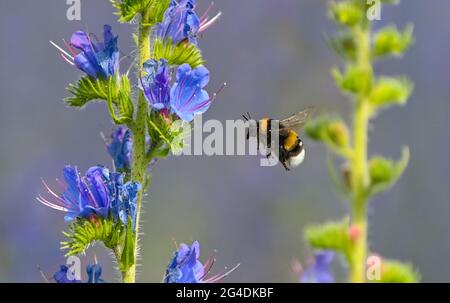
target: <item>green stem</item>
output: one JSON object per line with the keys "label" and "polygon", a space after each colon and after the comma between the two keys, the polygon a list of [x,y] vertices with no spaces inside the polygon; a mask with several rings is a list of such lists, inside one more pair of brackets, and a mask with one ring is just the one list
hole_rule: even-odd
{"label": "green stem", "polygon": [[[147,165],[146,150],[146,120],[148,113],[148,104],[142,92],[140,90],[138,97],[138,101],[136,117],[132,127],[133,137],[133,153],[132,158],[133,160],[131,172],[131,180],[135,182],[139,182],[143,187],[146,183],[146,169]],[[134,249],[134,264],[124,271],[122,273],[123,282],[128,283],[135,283],[136,270],[137,248],[139,232],[139,226],[142,204],[143,193],[146,189],[142,188],[137,197],[137,208],[135,238],[133,247]],[[144,62],[150,58],[150,31],[151,27],[142,23],[142,19],[139,27],[138,44],[139,56],[138,69],[140,70]]]}
{"label": "green stem", "polygon": [[[351,182],[352,186],[351,209],[352,221],[353,227],[358,230],[358,235],[353,246],[350,258],[350,282],[361,283],[366,281],[365,272],[368,247],[367,236],[367,205],[368,199],[367,194],[367,190],[369,183],[369,178],[367,154],[368,138],[368,125],[370,117],[370,105],[368,95],[370,91],[370,85],[356,96],[353,126],[353,147],[354,151],[352,159],[352,177]],[[361,26],[354,30],[357,43],[357,68],[363,71],[366,71],[370,81],[373,75],[370,54],[370,26]]]}

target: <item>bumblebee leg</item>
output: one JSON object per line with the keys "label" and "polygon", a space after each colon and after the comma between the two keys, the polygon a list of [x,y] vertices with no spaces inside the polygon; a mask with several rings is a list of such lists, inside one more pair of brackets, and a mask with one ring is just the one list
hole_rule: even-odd
{"label": "bumblebee leg", "polygon": [[286,171],[290,171],[290,170],[285,161],[281,162]]}

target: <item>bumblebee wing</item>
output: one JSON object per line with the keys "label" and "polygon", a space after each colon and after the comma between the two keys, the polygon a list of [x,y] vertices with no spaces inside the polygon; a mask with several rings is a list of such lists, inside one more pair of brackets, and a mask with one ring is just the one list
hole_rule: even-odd
{"label": "bumblebee wing", "polygon": [[280,130],[283,129],[297,129],[302,128],[314,113],[316,109],[315,107],[309,107],[285,119],[281,120],[280,121]]}

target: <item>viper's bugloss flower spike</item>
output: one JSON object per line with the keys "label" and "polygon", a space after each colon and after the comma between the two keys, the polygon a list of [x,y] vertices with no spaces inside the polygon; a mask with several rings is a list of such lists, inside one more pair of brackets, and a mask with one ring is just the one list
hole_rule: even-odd
{"label": "viper's bugloss flower spike", "polygon": [[[50,40],[51,44],[57,48],[61,52],[61,56],[69,63],[76,66],[91,77],[96,78],[107,78],[114,75],[118,69],[119,65],[119,51],[117,46],[118,36],[113,36],[111,25],[105,25],[104,28],[103,42],[99,41],[93,41],[96,37],[80,30],[72,34],[70,45],[64,41],[65,45],[68,49],[68,52]],[[76,50],[80,51],[78,54]]]}
{"label": "viper's bugloss flower spike", "polygon": [[165,283],[213,283],[221,280],[235,270],[239,265],[239,264],[229,271],[211,276],[208,277],[215,262],[215,255],[211,256],[204,265],[199,261],[200,253],[200,245],[198,241],[194,241],[190,246],[183,243],[180,244],[178,249],[174,254],[167,268],[164,280]]}
{"label": "viper's bugloss flower spike", "polygon": [[163,21],[157,25],[157,37],[163,41],[167,41],[171,40],[174,45],[186,40],[193,44],[197,45],[197,36],[216,22],[221,15],[221,11],[212,18],[209,17],[209,13],[212,7],[212,3],[203,15],[204,16],[199,17],[194,10],[195,8],[196,0],[172,0],[169,7],[165,13]]}
{"label": "viper's bugloss flower spike", "polygon": [[334,252],[330,251],[319,251],[314,254],[314,259],[311,263],[306,269],[306,270],[302,272],[299,279],[301,283],[334,283],[335,280],[331,272],[330,266],[334,259]]}
{"label": "viper's bugloss flower spike", "polygon": [[121,220],[123,224],[127,224],[128,217],[132,218],[134,227],[136,215],[135,208],[137,192],[141,190],[140,184],[132,182],[123,184],[123,175],[115,172],[111,172],[106,168],[102,166],[95,166],[90,168],[81,178],[76,167],[66,166],[63,171],[64,173],[65,184],[62,184],[64,191],[61,195],[56,194],[43,180],[43,183],[51,198],[47,199],[40,195],[36,199],[45,205],[58,210],[66,212],[65,220],[70,221],[76,218],[92,219],[96,216],[103,218],[107,218],[111,215],[114,220]]}
{"label": "viper's bugloss flower spike", "polygon": [[144,63],[143,67],[146,74],[141,79],[141,89],[143,90],[144,94],[150,105],[154,110],[168,109],[170,105],[170,73],[169,66],[167,60],[163,59],[157,61],[150,59]]}
{"label": "viper's bugloss flower spike", "polygon": [[131,132],[128,128],[124,127],[119,127],[111,134],[111,138],[107,145],[107,149],[109,154],[112,158],[114,163],[115,169],[119,171],[128,171],[131,169],[132,153],[132,136]]}

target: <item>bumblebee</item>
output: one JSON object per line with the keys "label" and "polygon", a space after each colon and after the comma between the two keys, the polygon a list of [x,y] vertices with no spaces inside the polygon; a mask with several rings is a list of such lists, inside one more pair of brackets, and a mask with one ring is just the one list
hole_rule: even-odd
{"label": "bumblebee", "polygon": [[[282,164],[286,171],[288,171],[302,163],[305,157],[305,150],[303,142],[296,131],[302,129],[315,110],[312,106],[287,118],[278,121],[279,125],[278,129],[272,129],[273,122],[277,121],[270,118],[263,118],[256,122],[256,132],[258,149],[260,142],[270,151],[272,145],[274,136],[278,136],[278,159]],[[251,120],[250,114],[248,113],[242,117],[247,121]],[[248,140],[251,134],[247,131],[247,138]],[[271,152],[267,154],[268,159],[271,155]]]}

